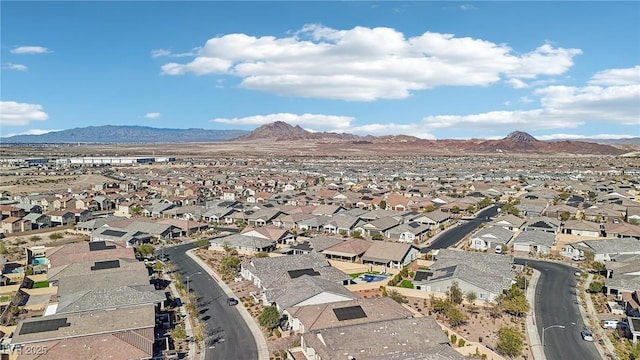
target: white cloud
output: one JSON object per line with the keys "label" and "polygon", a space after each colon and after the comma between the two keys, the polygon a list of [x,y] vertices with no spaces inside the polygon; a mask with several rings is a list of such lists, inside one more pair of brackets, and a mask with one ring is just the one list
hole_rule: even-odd
{"label": "white cloud", "polygon": [[632,68],[620,69],[610,69],[599,72],[595,74],[589,82],[590,85],[594,85],[607,86],[615,85],[619,86],[635,84],[640,84],[640,64]]}
{"label": "white cloud", "polygon": [[584,123],[562,117],[549,116],[543,109],[535,109],[537,110],[517,111],[494,111],[485,113],[466,115],[446,115],[428,116],[423,119],[424,126],[429,130],[450,128],[491,129],[516,129],[526,131],[532,130],[562,128],[575,128]]}
{"label": "white cloud", "polygon": [[45,47],[39,46],[19,46],[21,47],[16,47],[10,50],[11,53],[18,54],[41,54],[53,52],[51,50]]}
{"label": "white cloud", "polygon": [[3,67],[3,68],[11,70],[23,71],[27,71],[28,69],[26,65],[20,64],[10,63],[6,63]]}
{"label": "white cloud", "polygon": [[573,66],[573,57],[582,53],[580,49],[573,49],[555,48],[550,44],[546,43],[533,51],[525,54],[518,59],[518,64],[515,69],[510,69],[507,73],[509,77],[517,78],[533,79],[540,75],[560,75],[564,73]]}
{"label": "white cloud", "polygon": [[[466,115],[442,115],[425,117],[422,122],[428,130],[458,127],[463,128],[484,128],[529,130],[571,128],[575,128],[590,122],[596,122],[621,125],[640,126],[640,80],[635,84],[616,86],[596,86],[592,85],[583,87],[555,86],[549,86],[535,90],[533,94],[539,98],[540,108],[523,111],[494,111],[485,113]],[[620,71],[606,77],[610,79],[619,78],[619,74],[629,74],[625,69],[616,69]],[[600,81],[605,81],[601,74],[612,74],[612,72],[604,71],[596,75]],[[534,101],[528,97],[521,97],[520,102],[527,103]]]}
{"label": "white cloud", "polygon": [[519,98],[520,102],[525,104],[532,103],[534,100],[526,96],[523,96]]}
{"label": "white cloud", "polygon": [[241,118],[220,118],[212,119],[211,122],[236,125],[253,125],[258,126],[278,121],[283,121],[291,125],[298,125],[310,131],[336,131],[343,132],[350,127],[351,123],[354,119],[354,117],[318,114],[308,114],[276,113],[274,114],[250,116]]}
{"label": "white cloud", "polygon": [[150,119],[156,119],[160,117],[162,115],[158,112],[152,112],[150,113],[146,113],[144,116],[145,118]]}
{"label": "white cloud", "polygon": [[529,85],[520,79],[512,78],[509,79],[505,81],[514,87],[514,88],[519,89],[525,88],[529,87]]}
{"label": "white cloud", "polygon": [[20,133],[13,133],[4,135],[1,137],[10,137],[20,135],[40,135],[52,132],[63,131],[59,129],[55,130],[35,129],[31,129]]}
{"label": "white cloud", "polygon": [[38,104],[20,103],[13,101],[0,101],[0,125],[5,126],[23,126],[28,124],[33,121],[43,121],[48,119],[48,115],[42,110],[42,106]]}
{"label": "white cloud", "polygon": [[464,11],[476,10],[477,8],[474,6],[470,4],[464,4],[460,6],[460,9]]}
{"label": "white cloud", "polygon": [[559,86],[552,86],[536,90],[535,94],[539,96],[542,107],[549,116],[588,121],[596,121],[629,125],[640,125],[640,84],[632,85],[603,87],[595,86],[579,87]]}
{"label": "white cloud", "polygon": [[173,57],[177,58],[184,57],[197,56],[201,48],[197,47],[188,52],[182,53],[173,53],[172,51],[164,49],[154,49],[151,51],[151,55],[153,58],[164,57]]}
{"label": "white cloud", "polygon": [[592,139],[618,139],[633,138],[635,135],[621,134],[606,134],[588,135],[566,134],[558,133],[560,134],[552,134],[548,135],[536,136],[537,139],[542,140],[569,140]]}
{"label": "white cloud", "polygon": [[[527,87],[522,79],[534,79],[540,75],[561,75],[573,65],[572,57],[582,52],[577,49],[558,48],[545,44],[531,52],[519,55],[506,45],[475,38],[428,32],[418,36],[406,38],[404,34],[394,29],[381,27],[375,28],[358,27],[348,30],[338,30],[311,23],[287,37],[278,38],[273,36],[256,37],[240,33],[222,35],[209,39],[192,61],[184,63],[170,62],[162,66],[162,73],[167,75],[198,74],[226,74],[241,78],[241,87],[290,96],[337,99],[355,101],[406,98],[414,91],[443,86],[487,86],[504,79],[516,87]],[[157,51],[158,57],[167,54],[167,50]]]}

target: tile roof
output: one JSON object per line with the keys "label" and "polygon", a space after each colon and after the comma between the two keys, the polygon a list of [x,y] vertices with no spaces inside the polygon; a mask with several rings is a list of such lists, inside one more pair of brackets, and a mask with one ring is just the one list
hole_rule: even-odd
{"label": "tile roof", "polygon": [[[389,297],[380,297],[376,298],[357,299],[350,301],[337,302],[322,304],[290,307],[286,309],[291,318],[297,318],[304,326],[306,332],[327,328],[346,326],[360,323],[385,321],[412,317],[413,313]],[[346,307],[349,306],[361,306],[367,316],[363,318],[339,321],[332,309]]]}
{"label": "tile roof", "polygon": [[385,360],[402,353],[439,351],[439,345],[448,345],[449,340],[435,320],[430,317],[419,317],[364,323],[318,330],[303,335],[305,343],[316,350],[321,358],[329,360],[345,359],[348,354],[360,359],[371,359],[377,357]]}
{"label": "tile roof", "polygon": [[387,261],[401,261],[413,246],[412,244],[392,242],[382,241],[374,241],[367,251],[365,253],[362,260]]}

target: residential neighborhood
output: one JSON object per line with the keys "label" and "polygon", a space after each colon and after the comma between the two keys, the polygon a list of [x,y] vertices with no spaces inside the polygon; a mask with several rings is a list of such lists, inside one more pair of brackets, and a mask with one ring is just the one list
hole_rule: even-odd
{"label": "residential neighborhood", "polygon": [[[555,167],[558,158],[524,171],[489,158],[472,168],[465,158],[446,158],[377,160],[363,167],[348,159],[343,161],[251,159],[251,165],[224,158],[216,160],[216,166],[178,160],[163,165],[135,164],[106,167],[87,165],[75,169],[101,181],[59,191],[1,192],[3,274],[0,288],[3,355],[11,359],[67,358],[70,353],[82,358],[153,359],[194,358],[223,350],[227,343],[252,343],[259,359],[464,359],[540,358],[540,338],[532,310],[544,314],[538,294],[529,295],[529,283],[546,281],[536,264],[547,262],[564,266],[578,296],[565,299],[583,313],[580,320],[601,342],[578,344],[594,354],[624,354],[640,341],[640,186],[638,164],[624,162],[615,167],[594,163],[562,172]],[[211,306],[211,301],[250,329],[251,338],[234,338]],[[23,176],[35,176],[43,170],[69,172],[68,165],[37,165],[21,169]],[[218,298],[209,298],[198,292],[205,287],[222,289]],[[198,261],[200,271],[182,270],[186,261]],[[614,318],[617,325],[610,329],[599,325]],[[178,250],[190,260],[174,260]],[[446,165],[447,172],[435,170]]]}

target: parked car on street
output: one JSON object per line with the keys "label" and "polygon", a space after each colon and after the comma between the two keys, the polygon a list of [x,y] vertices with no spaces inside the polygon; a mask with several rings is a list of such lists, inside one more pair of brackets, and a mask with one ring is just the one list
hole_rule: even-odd
{"label": "parked car on street", "polygon": [[227,298],[226,301],[229,306],[234,306],[238,304],[238,300],[234,298]]}
{"label": "parked car on street", "polygon": [[586,258],[583,256],[578,255],[574,255],[573,257],[572,255],[572,260],[575,261],[584,261]]}
{"label": "parked car on street", "polygon": [[592,342],[593,341],[594,341],[593,333],[588,328],[584,328],[580,333],[583,340]]}

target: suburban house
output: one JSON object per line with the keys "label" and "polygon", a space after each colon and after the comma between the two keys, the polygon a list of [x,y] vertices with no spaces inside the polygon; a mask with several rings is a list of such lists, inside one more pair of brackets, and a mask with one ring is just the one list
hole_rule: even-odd
{"label": "suburban house", "polygon": [[604,231],[607,237],[630,238],[634,238],[640,240],[640,225],[636,225],[623,222],[616,223],[608,223],[604,225]]}
{"label": "suburban house", "polygon": [[[413,317],[413,313],[389,297],[378,297],[374,298],[366,298],[347,301],[322,304],[298,306],[290,307],[284,310],[283,315],[287,320],[287,328],[282,330],[289,330],[300,334],[322,329],[346,326],[356,324],[386,321]],[[358,316],[353,316],[346,318],[343,316],[344,309],[353,309],[359,312]]]}
{"label": "suburban house", "polygon": [[545,213],[547,217],[554,218],[560,221],[563,217],[572,218],[576,218],[578,212],[578,208],[564,204],[559,204],[557,205],[552,205],[547,208]]}
{"label": "suburban house", "polygon": [[[462,360],[466,358],[449,346],[449,340],[442,330],[439,324],[431,317],[417,317],[371,322],[315,330],[301,334],[301,346],[303,359],[313,360],[320,359],[356,359],[379,360],[402,359],[435,359]],[[338,318],[344,321],[366,315],[359,307],[337,308]],[[390,342],[389,339],[398,339]]]}
{"label": "suburban house", "polygon": [[611,261],[606,263],[606,268],[607,276],[605,280],[605,288],[604,290],[607,295],[612,295],[616,296],[620,299],[623,293],[627,293],[632,294],[640,290],[640,254],[636,254],[634,255],[621,255],[613,256]]}
{"label": "suburban house", "polygon": [[368,264],[382,266],[389,268],[402,268],[417,259],[421,250],[412,244],[383,241],[374,241],[364,254],[362,257],[362,264]]}
{"label": "suburban house", "polygon": [[262,237],[256,237],[249,235],[249,236],[242,234],[234,234],[229,236],[213,238],[209,240],[209,250],[223,251],[227,248],[236,249],[239,253],[246,254],[254,254],[260,252],[269,252],[276,249],[276,241]]}
{"label": "suburban house", "polygon": [[38,229],[47,228],[51,226],[50,218],[48,215],[39,213],[30,213],[26,215],[25,215],[23,219],[29,221],[31,224],[31,229]]}
{"label": "suburban house", "polygon": [[595,238],[600,237],[602,231],[599,224],[594,222],[582,220],[567,220],[562,227],[562,233],[567,234],[580,236],[593,237]]}
{"label": "suburban house", "polygon": [[151,242],[153,235],[140,231],[105,226],[91,232],[90,241],[102,241],[119,242],[127,245],[128,246],[135,246]]}
{"label": "suburban house", "polygon": [[321,252],[326,249],[334,245],[344,242],[345,240],[341,238],[322,236],[317,237],[300,239],[299,237],[296,241],[295,244],[287,248],[282,249],[281,253],[289,255],[299,254],[303,254],[311,252]]}
{"label": "suburban house", "polygon": [[555,243],[556,234],[543,231],[525,231],[518,234],[513,241],[513,251],[520,251],[533,254],[544,255],[549,254],[552,247]]}
{"label": "suburban house", "polygon": [[490,302],[494,300],[507,289],[511,287],[514,278],[513,265],[514,260],[512,256],[490,253],[470,252],[454,249],[441,249],[434,254],[436,262],[427,270],[417,269],[414,278],[414,286],[419,290],[443,294],[448,290],[455,280],[464,294],[472,290],[476,293],[479,300]]}
{"label": "suburban house", "polygon": [[602,238],[604,239],[592,240],[586,240],[574,243],[568,244],[562,250],[561,255],[568,257],[579,256],[583,256],[587,252],[593,254],[594,258],[594,261],[602,262],[611,260],[612,256],[626,254],[640,254],[640,241],[632,238]]}
{"label": "suburban house", "polygon": [[365,222],[356,216],[345,214],[338,214],[331,217],[325,224],[323,228],[325,232],[333,234],[343,234],[348,236],[352,234],[353,230],[358,226]]}
{"label": "suburban house", "polygon": [[55,211],[51,211],[46,213],[50,218],[51,225],[52,227],[59,226],[63,226],[68,225],[75,222],[75,214],[68,210],[59,210]]}
{"label": "suburban house", "polygon": [[505,250],[513,237],[514,233],[501,227],[494,227],[496,226],[483,229],[471,236],[469,243],[471,249],[482,251],[486,251],[490,249],[494,249],[498,246]]}
{"label": "suburban house", "polygon": [[357,299],[357,296],[350,291],[343,285],[333,280],[325,279],[314,274],[306,272],[300,276],[289,274],[290,278],[283,282],[281,286],[275,287],[263,293],[263,299],[267,302],[276,306],[279,312],[289,307],[300,306],[317,305],[348,301]]}
{"label": "suburban house", "polygon": [[282,229],[276,226],[272,225],[267,225],[267,226],[255,228],[245,228],[241,234],[241,235],[251,237],[255,237],[264,239],[271,240],[279,244],[283,244],[292,242],[295,236],[286,229]]}
{"label": "suburban house", "polygon": [[327,259],[350,262],[359,263],[366,252],[373,244],[374,240],[352,238],[350,239],[344,240],[320,251]]}
{"label": "suburban house", "polygon": [[155,307],[151,305],[145,305],[110,309],[30,318],[19,322],[11,341],[11,348],[23,348],[46,349],[46,358],[67,359],[72,353],[74,358],[91,359],[99,353],[101,357],[110,358],[121,358],[134,359],[151,358],[153,354],[155,319]]}
{"label": "suburban house", "polygon": [[559,220],[547,217],[537,217],[528,219],[524,225],[524,231],[532,231],[545,232],[555,234],[559,233],[560,226],[560,222]]}
{"label": "suburban house", "polygon": [[343,272],[331,266],[322,254],[313,252],[307,254],[293,255],[274,257],[260,258],[256,258],[242,262],[240,272],[242,277],[253,282],[261,291],[261,295],[265,301],[269,301],[271,291],[284,285],[291,280],[305,275],[314,276],[335,282],[342,285],[349,284],[351,277]]}
{"label": "suburban house", "polygon": [[511,214],[508,214],[503,216],[497,217],[489,224],[492,226],[502,227],[506,229],[514,232],[519,230],[523,227],[526,222],[526,220]]}
{"label": "suburban house", "polygon": [[8,217],[0,221],[2,233],[14,233],[27,231],[33,229],[30,221],[22,218],[14,217]]}
{"label": "suburban house", "polygon": [[413,222],[404,223],[390,229],[385,232],[385,236],[387,239],[396,240],[403,242],[408,242],[412,243],[415,241],[422,242],[428,234],[430,230],[430,226],[419,222],[411,221]]}
{"label": "suburban house", "polygon": [[429,225],[432,228],[437,227],[446,223],[446,222],[451,220],[451,213],[439,211],[433,211],[424,214],[412,220],[417,222]]}

